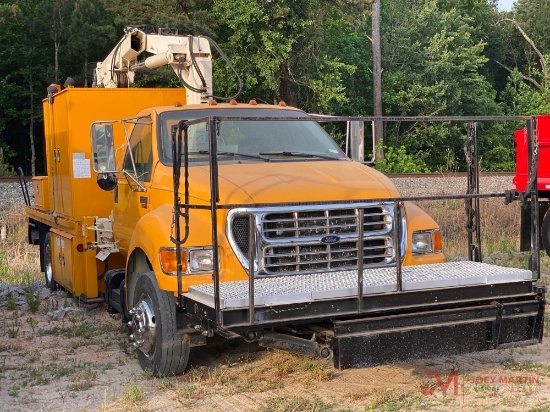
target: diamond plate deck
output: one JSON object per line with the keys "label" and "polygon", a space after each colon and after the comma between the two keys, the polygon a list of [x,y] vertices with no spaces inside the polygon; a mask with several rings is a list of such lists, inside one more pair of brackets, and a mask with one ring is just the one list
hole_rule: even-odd
{"label": "diamond plate deck", "polygon": [[[319,300],[355,296],[357,289],[357,270],[347,270],[347,271],[320,273],[305,275],[294,275],[255,279],[254,292],[255,306],[301,303]],[[518,282],[532,279],[531,271],[522,269],[502,267],[483,263],[466,261],[462,262],[451,262],[417,266],[407,266],[402,269],[403,290],[407,291],[473,285]],[[364,295],[397,291],[397,285],[395,268],[364,269],[363,291]],[[248,281],[220,283],[220,307],[224,309],[248,307]],[[186,296],[214,308],[214,284],[204,284],[190,287]]]}

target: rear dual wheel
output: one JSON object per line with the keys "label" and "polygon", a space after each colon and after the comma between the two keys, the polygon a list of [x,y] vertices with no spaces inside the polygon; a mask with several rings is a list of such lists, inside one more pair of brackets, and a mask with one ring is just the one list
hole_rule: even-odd
{"label": "rear dual wheel", "polygon": [[44,256],[45,278],[46,287],[53,291],[57,290],[58,285],[54,278],[53,272],[52,257],[51,237],[51,233],[49,231],[44,238],[44,248],[43,246]]}
{"label": "rear dual wheel", "polygon": [[153,272],[147,272],[139,277],[134,293],[132,310],[130,312],[130,320],[129,324],[131,328],[130,338],[137,350],[137,354],[140,365],[144,370],[151,371],[157,377],[172,376],[182,374],[188,362],[190,349],[190,343],[189,336],[177,330],[175,298],[173,294],[159,289]]}

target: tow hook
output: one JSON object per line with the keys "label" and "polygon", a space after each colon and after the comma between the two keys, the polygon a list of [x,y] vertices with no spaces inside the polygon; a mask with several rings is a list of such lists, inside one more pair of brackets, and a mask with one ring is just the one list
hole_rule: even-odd
{"label": "tow hook", "polygon": [[250,343],[253,342],[254,342],[260,339],[260,332],[258,331],[252,330],[248,330],[244,335],[243,337],[245,341]]}
{"label": "tow hook", "polygon": [[324,346],[320,346],[317,350],[319,357],[323,359],[328,359],[330,358],[332,354],[332,350],[327,346],[326,345]]}

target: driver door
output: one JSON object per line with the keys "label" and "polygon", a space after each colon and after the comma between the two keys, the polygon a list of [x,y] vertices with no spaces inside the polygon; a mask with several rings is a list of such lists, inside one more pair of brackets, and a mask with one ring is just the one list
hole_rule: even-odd
{"label": "driver door", "polygon": [[133,129],[124,156],[122,169],[123,173],[119,174],[118,184],[114,194],[114,205],[113,210],[115,231],[120,237],[118,244],[120,249],[128,251],[129,244],[136,224],[143,216],[151,210],[149,198],[152,173],[153,169],[153,145],[152,122],[138,122]]}

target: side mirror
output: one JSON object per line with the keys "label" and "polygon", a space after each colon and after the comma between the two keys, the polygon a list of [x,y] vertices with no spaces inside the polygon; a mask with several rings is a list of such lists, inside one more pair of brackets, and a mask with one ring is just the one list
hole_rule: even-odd
{"label": "side mirror", "polygon": [[97,183],[99,187],[103,190],[107,191],[111,191],[115,189],[117,185],[117,179],[115,174],[113,173],[99,173],[97,179]]}
{"label": "side mirror", "polygon": [[113,128],[112,124],[98,123],[93,123],[91,127],[92,157],[93,155],[93,168],[96,173],[104,174],[117,172],[115,169],[115,155],[113,135]]}

